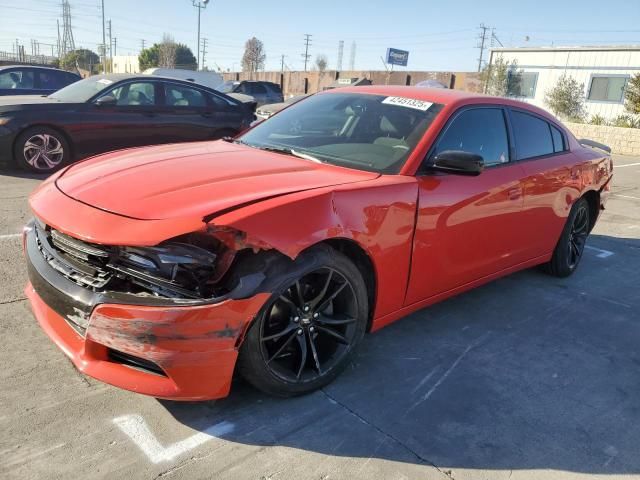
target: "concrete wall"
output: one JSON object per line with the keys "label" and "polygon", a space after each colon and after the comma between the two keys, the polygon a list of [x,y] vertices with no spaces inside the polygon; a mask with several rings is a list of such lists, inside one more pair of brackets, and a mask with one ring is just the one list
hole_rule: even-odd
{"label": "concrete wall", "polygon": [[365,77],[371,80],[375,85],[412,85],[425,80],[436,80],[453,88],[474,91],[481,91],[480,81],[477,74],[468,72],[436,72],[414,71],[398,71],[390,73],[383,71],[344,71],[338,72],[333,70],[324,72],[314,71],[258,72],[251,74],[244,72],[228,72],[223,74],[224,80],[260,80],[274,82],[282,86],[285,97],[306,93],[315,93],[332,84],[339,78]]}
{"label": "concrete wall", "polygon": [[619,154],[636,155],[640,155],[640,129],[604,126],[563,122],[578,139],[584,138],[593,140],[607,145],[611,148],[613,153]]}
{"label": "concrete wall", "polygon": [[609,120],[625,113],[624,108],[624,100],[616,101],[598,101],[589,99],[589,93],[593,76],[604,76],[629,78],[640,71],[640,47],[561,48],[535,48],[495,49],[491,51],[490,62],[500,56],[509,63],[516,61],[518,70],[538,74],[533,98],[520,99],[543,108],[547,108],[544,102],[545,93],[555,86],[560,76],[566,73],[584,85],[585,106],[589,119],[594,115],[600,115]]}
{"label": "concrete wall", "polygon": [[113,73],[140,73],[140,68],[138,59],[137,55],[132,56],[126,55],[128,56],[113,56]]}

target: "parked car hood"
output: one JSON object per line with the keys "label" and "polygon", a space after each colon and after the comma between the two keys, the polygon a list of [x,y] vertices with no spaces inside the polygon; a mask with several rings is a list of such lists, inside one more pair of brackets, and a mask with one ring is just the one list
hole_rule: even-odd
{"label": "parked car hood", "polygon": [[12,95],[10,96],[0,96],[0,113],[5,113],[20,110],[42,110],[43,107],[61,109],[68,107],[71,104],[61,102],[53,98],[40,95]]}
{"label": "parked car hood", "polygon": [[176,144],[123,150],[102,155],[71,166],[56,181],[57,187],[67,196],[99,209],[132,218],[147,220],[199,216],[203,217],[261,200],[299,191],[378,178],[378,174],[318,163],[284,154],[264,151],[246,146],[219,141],[186,144]]}

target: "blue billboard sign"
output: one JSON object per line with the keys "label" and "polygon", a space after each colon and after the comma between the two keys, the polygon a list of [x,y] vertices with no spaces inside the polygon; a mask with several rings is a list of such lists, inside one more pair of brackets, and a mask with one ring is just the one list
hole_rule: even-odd
{"label": "blue billboard sign", "polygon": [[387,64],[403,66],[407,66],[409,53],[408,51],[401,50],[393,48],[388,48],[387,51],[386,60]]}

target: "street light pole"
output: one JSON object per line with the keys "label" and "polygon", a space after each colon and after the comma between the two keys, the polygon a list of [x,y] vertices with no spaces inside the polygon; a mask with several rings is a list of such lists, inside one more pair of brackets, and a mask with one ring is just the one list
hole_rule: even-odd
{"label": "street light pole", "polygon": [[201,10],[205,8],[209,2],[209,0],[192,0],[192,5],[198,9],[198,17],[197,40],[197,70],[199,70],[201,65],[200,58],[200,43],[201,41],[200,36],[201,14]]}

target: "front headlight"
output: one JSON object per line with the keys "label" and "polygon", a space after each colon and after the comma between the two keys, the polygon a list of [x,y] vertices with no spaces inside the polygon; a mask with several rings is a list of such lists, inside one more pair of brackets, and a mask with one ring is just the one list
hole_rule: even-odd
{"label": "front headlight", "polygon": [[212,281],[215,276],[217,254],[204,248],[191,244],[179,242],[168,242],[156,247],[120,247],[115,258],[111,260],[109,267],[118,272],[120,278],[130,281],[161,296],[192,298],[207,298],[212,296]]}
{"label": "front headlight", "polygon": [[11,117],[4,116],[0,116],[0,126],[3,126],[9,123],[12,119]]}

